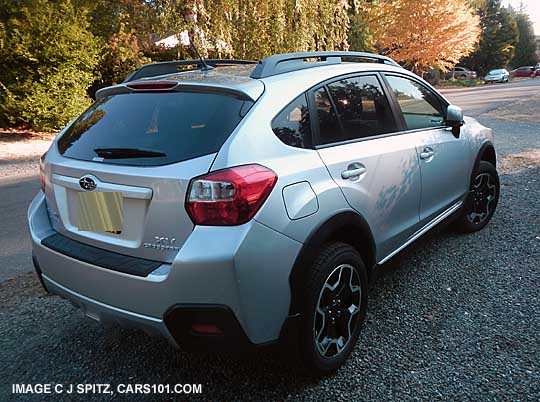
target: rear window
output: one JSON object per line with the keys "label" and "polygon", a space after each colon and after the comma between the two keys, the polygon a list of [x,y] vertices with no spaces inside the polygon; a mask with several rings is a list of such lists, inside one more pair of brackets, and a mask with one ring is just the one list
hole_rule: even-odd
{"label": "rear window", "polygon": [[166,93],[143,93],[121,94],[105,98],[97,102],[81,115],[58,140],[59,153],[67,157],[81,160],[98,161],[114,164],[145,166],[154,166],[174,163],[217,152],[254,102],[219,93],[170,92]]}

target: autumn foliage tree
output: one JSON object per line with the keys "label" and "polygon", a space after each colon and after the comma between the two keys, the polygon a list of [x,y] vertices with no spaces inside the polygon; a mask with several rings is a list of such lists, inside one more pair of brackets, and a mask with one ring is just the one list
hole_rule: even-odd
{"label": "autumn foliage tree", "polygon": [[381,0],[366,5],[365,10],[369,16],[369,25],[373,35],[375,46],[383,53],[418,73],[422,73],[427,67],[436,67],[444,70],[452,67],[463,57],[473,51],[480,35],[479,18],[465,0]]}

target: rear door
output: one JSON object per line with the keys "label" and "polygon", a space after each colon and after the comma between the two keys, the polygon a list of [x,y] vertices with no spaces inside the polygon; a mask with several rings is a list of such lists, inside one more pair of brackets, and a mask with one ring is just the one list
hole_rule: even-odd
{"label": "rear door", "polygon": [[190,179],[208,172],[216,153],[254,102],[224,93],[210,92],[145,92],[113,95],[97,102],[77,119],[58,139],[47,156],[51,177],[45,193],[49,214],[55,230],[75,240],[115,252],[170,263],[193,229],[193,225],[185,209],[185,198]]}
{"label": "rear door", "polygon": [[358,211],[369,223],[378,246],[377,253],[378,261],[402,245],[417,229],[419,221],[420,190],[421,180],[416,151],[417,133],[397,135],[398,127],[378,75],[373,73],[368,75],[349,76],[317,87],[310,93],[315,119],[315,139],[318,152],[334,180],[339,185],[351,207]]}
{"label": "rear door", "polygon": [[469,179],[468,163],[462,161],[469,160],[471,150],[467,139],[464,135],[456,138],[449,128],[444,125],[447,104],[430,89],[419,81],[412,78],[394,74],[385,74],[386,79],[396,99],[407,132],[416,133],[416,146],[420,161],[420,166],[422,181],[422,195],[420,211],[420,218],[422,222],[429,221],[460,200],[467,191]]}

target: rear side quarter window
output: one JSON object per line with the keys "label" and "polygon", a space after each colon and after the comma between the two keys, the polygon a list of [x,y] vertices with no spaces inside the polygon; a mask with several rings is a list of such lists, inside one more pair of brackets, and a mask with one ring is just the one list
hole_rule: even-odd
{"label": "rear side quarter window", "polygon": [[284,143],[290,146],[301,148],[312,148],[312,135],[309,110],[306,95],[302,94],[285,107],[272,121],[272,129],[276,136]]}

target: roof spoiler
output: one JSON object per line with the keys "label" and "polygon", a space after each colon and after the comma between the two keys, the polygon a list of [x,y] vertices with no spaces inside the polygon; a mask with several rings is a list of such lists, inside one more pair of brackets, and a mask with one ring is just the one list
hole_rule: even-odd
{"label": "roof spoiler", "polygon": [[138,93],[180,92],[211,93],[219,93],[234,96],[243,100],[256,101],[249,94],[241,90],[223,85],[192,82],[183,82],[163,80],[145,80],[137,83],[124,83],[117,85],[106,87],[101,89],[96,92],[96,100],[98,101],[106,97],[121,94]]}

